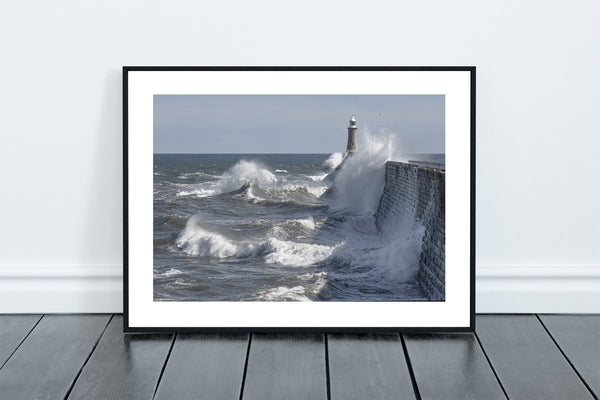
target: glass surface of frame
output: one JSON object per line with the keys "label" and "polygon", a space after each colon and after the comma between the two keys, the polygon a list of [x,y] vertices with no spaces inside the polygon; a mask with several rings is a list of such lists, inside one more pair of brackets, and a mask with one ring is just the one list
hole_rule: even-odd
{"label": "glass surface of frame", "polygon": [[475,67],[123,67],[124,156],[124,319],[126,331],[354,331],[379,330],[428,331],[468,331],[474,328]]}

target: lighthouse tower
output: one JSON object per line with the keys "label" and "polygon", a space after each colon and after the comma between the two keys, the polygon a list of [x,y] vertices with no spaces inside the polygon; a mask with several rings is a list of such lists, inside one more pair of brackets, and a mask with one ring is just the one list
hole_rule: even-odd
{"label": "lighthouse tower", "polygon": [[349,154],[354,153],[358,151],[357,136],[357,129],[356,120],[353,114],[349,122],[348,131],[348,139],[346,152]]}

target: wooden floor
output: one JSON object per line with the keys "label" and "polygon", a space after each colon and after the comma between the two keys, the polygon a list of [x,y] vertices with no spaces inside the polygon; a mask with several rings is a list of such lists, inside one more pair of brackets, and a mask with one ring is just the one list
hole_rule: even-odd
{"label": "wooden floor", "polygon": [[198,334],[123,335],[121,315],[0,315],[0,399],[248,399],[445,399],[597,399],[600,392],[600,315],[478,315],[476,334],[440,334],[424,335],[391,333],[371,334]]}

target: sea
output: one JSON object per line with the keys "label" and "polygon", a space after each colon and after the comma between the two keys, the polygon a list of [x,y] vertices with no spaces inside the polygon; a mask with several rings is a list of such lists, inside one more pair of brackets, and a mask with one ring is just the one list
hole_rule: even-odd
{"label": "sea", "polygon": [[[375,216],[384,185],[384,164],[392,155],[385,144],[374,144],[370,148],[347,157],[343,153],[323,154],[154,154],[154,236],[153,295],[155,301],[427,301],[416,281],[423,230],[408,219],[392,231],[380,232],[375,225]],[[413,154],[393,158],[440,163],[444,162],[444,154]]]}

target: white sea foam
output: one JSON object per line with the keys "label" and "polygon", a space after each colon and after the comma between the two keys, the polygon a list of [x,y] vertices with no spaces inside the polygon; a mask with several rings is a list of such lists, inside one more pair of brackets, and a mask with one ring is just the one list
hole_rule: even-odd
{"label": "white sea foam", "polygon": [[323,181],[323,179],[329,174],[325,173],[320,173],[322,174],[314,175],[303,175],[307,178],[311,179],[312,181],[319,182]]}
{"label": "white sea foam", "polygon": [[289,241],[284,241],[272,238],[267,240],[269,252],[265,258],[265,263],[275,263],[288,266],[300,267],[309,266],[326,259],[330,256],[335,249],[335,246],[329,246],[316,244],[300,243]]}
{"label": "white sea foam", "polygon": [[218,176],[202,172],[191,172],[189,173],[180,174],[177,178],[185,180],[194,177],[213,178],[218,178]]}
{"label": "white sea foam", "polygon": [[314,203],[328,188],[324,186],[312,186],[300,184],[292,184],[273,187],[264,190],[253,184],[247,187],[244,191],[236,195],[255,204],[259,204],[267,201],[270,202],[287,203],[291,202],[310,203]]}
{"label": "white sea foam", "polygon": [[[192,189],[182,190],[177,193],[177,196],[189,196],[194,195],[198,197],[206,197],[229,192],[239,189],[245,185],[254,185],[266,188],[276,185],[279,180],[276,176],[265,167],[257,162],[244,160],[240,160],[220,177],[218,181],[214,182],[206,182],[202,184],[192,186]],[[249,191],[246,192],[247,199],[253,202],[259,202],[261,199]],[[204,174],[205,176],[215,177],[214,175]]]}
{"label": "white sea foam", "polygon": [[389,280],[397,282],[407,282],[415,280],[418,273],[424,227],[414,221],[414,215],[407,215],[407,218],[400,219],[389,224],[389,228],[381,232],[374,226],[374,216],[366,216],[349,218],[337,227],[338,231],[346,238],[343,243],[339,245],[331,255],[331,259],[335,259],[348,266],[350,271],[359,271],[374,281],[381,280],[382,284]]}
{"label": "white sea foam", "polygon": [[183,190],[178,192],[177,195],[179,197],[190,196],[194,195],[198,197],[207,197],[215,194],[217,190],[213,189],[197,188],[199,189],[189,190]]}
{"label": "white sea foam", "polygon": [[276,168],[275,173],[288,173],[288,171],[284,169],[277,169]]}
{"label": "white sea foam", "polygon": [[315,222],[312,216],[309,217],[305,219],[299,219],[293,220],[291,221],[297,223],[310,230],[314,230],[316,226],[315,223]]}
{"label": "white sea foam", "polygon": [[315,278],[322,278],[327,276],[327,273],[324,271],[320,271],[322,272],[311,273],[307,273],[297,276],[298,279],[305,280],[309,280]]}
{"label": "white sea foam", "polygon": [[268,301],[283,301],[287,300],[296,301],[311,301],[305,294],[306,290],[303,286],[288,287],[283,286],[279,287],[270,289],[260,292],[257,296],[259,300]]}
{"label": "white sea foam", "polygon": [[292,219],[279,224],[274,225],[270,230],[269,236],[273,238],[285,240],[289,239],[291,237],[302,238],[306,238],[313,235],[315,230],[322,225],[323,221],[314,221],[313,216],[303,219]]}
{"label": "white sea foam", "polygon": [[264,200],[262,197],[258,196],[253,193],[253,186],[249,186],[243,195],[244,199],[251,201],[253,203],[259,203]]}
{"label": "white sea foam", "polygon": [[333,171],[341,164],[344,159],[344,153],[338,152],[330,155],[327,160],[323,163],[323,166],[324,170],[328,173]]}
{"label": "white sea foam", "polygon": [[[324,271],[320,273],[317,273],[301,275],[299,278],[306,281],[316,278],[315,282],[309,283],[305,283],[306,287],[300,285],[291,287],[281,286],[261,291],[257,295],[258,300],[267,301],[312,301],[307,295],[318,295],[327,283],[325,279],[327,275]],[[306,280],[302,278],[309,276]]]}
{"label": "white sea foam", "polygon": [[327,186],[321,185],[312,185],[300,182],[284,184],[266,189],[266,192],[271,195],[271,196],[280,200],[293,200],[293,196],[296,195],[308,194],[312,196],[316,199],[320,197],[327,189]]}
{"label": "white sea foam", "polygon": [[224,258],[233,256],[238,253],[238,247],[219,234],[209,232],[196,226],[192,219],[190,220],[181,236],[176,241],[177,246],[187,254],[195,256],[206,256],[214,258]]}
{"label": "white sea foam", "polygon": [[238,189],[247,184],[255,184],[263,188],[267,188],[276,184],[279,180],[276,176],[265,167],[254,161],[240,160],[231,168],[224,173],[218,182],[216,186],[217,193],[226,193]]}
{"label": "white sea foam", "polygon": [[393,135],[385,138],[373,137],[366,133],[362,136],[361,151],[353,154],[345,159],[342,168],[336,173],[332,187],[331,196],[331,207],[336,211],[341,211],[354,214],[366,214],[375,212],[383,190],[385,174],[385,162],[390,160],[395,152]]}
{"label": "white sea foam", "polygon": [[323,193],[329,188],[326,186],[311,186],[307,185],[309,186],[305,186],[305,188],[309,193],[318,198],[319,197],[323,195]]}
{"label": "white sea foam", "polygon": [[[324,260],[331,255],[336,247],[316,244],[300,243],[270,237],[263,241],[256,242],[246,241],[234,241],[221,234],[210,231],[204,228],[198,216],[193,216],[187,223],[183,232],[176,241],[177,247],[188,255],[214,258],[218,259],[231,258],[243,258],[263,255],[266,263],[297,267],[309,266]],[[307,220],[301,223],[311,225]]]}
{"label": "white sea foam", "polygon": [[319,277],[314,284],[311,285],[310,290],[313,294],[318,294],[324,288],[327,283],[325,279],[323,277]]}
{"label": "white sea foam", "polygon": [[338,253],[343,257],[350,258],[354,265],[374,268],[370,274],[378,274],[386,278],[402,282],[408,282],[416,279],[419,268],[419,262],[421,250],[421,246],[424,229],[423,227],[412,229],[400,229],[393,238],[382,238],[378,246],[370,249],[360,249],[354,248],[345,254],[342,252]]}
{"label": "white sea foam", "polygon": [[174,268],[170,268],[169,270],[163,272],[157,273],[158,275],[168,277],[182,274],[183,272],[179,270]]}
{"label": "white sea foam", "polygon": [[289,199],[295,192],[299,192],[304,191],[308,193],[316,198],[320,197],[327,189],[327,186],[321,185],[312,185],[300,182],[293,183],[282,183],[276,186],[266,189],[266,192],[282,200]]}
{"label": "white sea foam", "polygon": [[[289,180],[284,177],[278,177],[275,173],[284,173],[288,171],[279,169],[273,173],[266,167],[255,161],[241,160],[222,174],[218,181],[210,181],[195,185],[176,184],[176,186],[185,188],[177,192],[178,197],[189,196],[206,197],[234,191],[246,186],[248,187],[240,196],[255,204],[268,200],[286,202],[290,201],[311,202],[317,199],[327,190],[328,186],[320,182],[326,174],[310,177],[315,183],[305,180]],[[196,174],[182,174],[179,178]],[[314,196],[314,199],[308,199],[306,195]]]}

